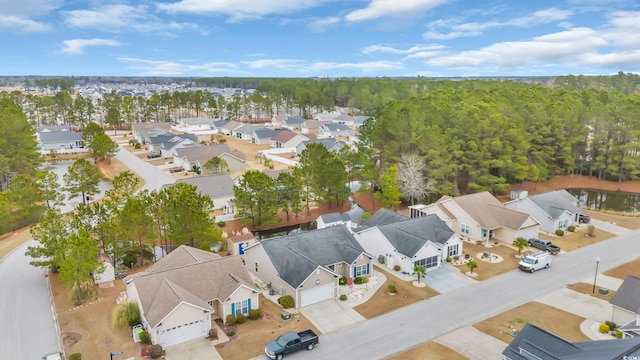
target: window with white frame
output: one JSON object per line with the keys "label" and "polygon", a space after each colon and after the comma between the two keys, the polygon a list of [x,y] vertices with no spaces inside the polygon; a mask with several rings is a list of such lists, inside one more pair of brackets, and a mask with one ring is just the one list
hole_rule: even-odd
{"label": "window with white frame", "polygon": [[414,264],[419,266],[423,266],[426,268],[437,267],[438,263],[438,255],[434,256],[419,260],[414,263]]}
{"label": "window with white frame", "polygon": [[566,229],[568,226],[568,220],[567,219],[559,221],[559,227],[557,228],[562,229]]}
{"label": "window with white frame", "polygon": [[247,314],[249,310],[248,307],[248,299],[246,299],[239,302],[236,302],[234,308],[235,306],[235,314],[236,316],[240,314]]}
{"label": "window with white frame", "polygon": [[470,235],[472,230],[470,225],[462,224],[460,226],[460,232],[465,233],[465,234]]}
{"label": "window with white frame", "polygon": [[454,244],[456,245],[449,246],[448,249],[448,256],[450,257],[457,256],[459,253],[459,244]]}
{"label": "window with white frame", "polygon": [[365,264],[363,265],[359,265],[355,266],[355,273],[356,277],[358,276],[367,275],[367,265]]}

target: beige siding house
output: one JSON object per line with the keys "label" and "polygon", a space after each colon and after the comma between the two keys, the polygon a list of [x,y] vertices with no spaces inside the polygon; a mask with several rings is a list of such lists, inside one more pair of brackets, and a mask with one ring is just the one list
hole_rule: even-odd
{"label": "beige siding house", "polygon": [[143,326],[150,335],[152,342],[167,347],[193,339],[206,337],[214,318],[226,319],[227,314],[248,314],[249,310],[259,307],[259,293],[239,257],[221,257],[216,254],[183,245],[173,251],[143,272],[128,276],[124,279],[128,298],[139,305]]}
{"label": "beige siding house", "polygon": [[292,295],[297,309],[322,301],[337,297],[340,276],[350,279],[360,276],[367,277],[373,272],[372,257],[368,255],[345,226],[338,226],[265,240],[245,249],[245,265],[248,271],[252,273],[267,285],[273,293],[280,295]]}
{"label": "beige siding house", "polygon": [[619,326],[618,330],[622,331],[626,337],[640,337],[640,278],[632,275],[628,275],[615,293],[610,301],[612,308],[611,320]]}
{"label": "beige siding house", "polygon": [[434,214],[444,221],[448,226],[465,239],[472,241],[488,243],[495,240],[501,241],[511,244],[518,236],[526,239],[538,237],[539,223],[531,215],[509,209],[488,192],[480,192],[456,197],[444,196],[431,205],[420,205],[411,207],[410,212],[412,217],[421,216],[425,214]]}

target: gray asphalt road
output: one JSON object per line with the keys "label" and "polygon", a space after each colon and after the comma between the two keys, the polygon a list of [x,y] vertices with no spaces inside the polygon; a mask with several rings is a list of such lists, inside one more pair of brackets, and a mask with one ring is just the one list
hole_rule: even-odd
{"label": "gray asphalt road", "polygon": [[287,357],[291,359],[321,359],[336,358],[383,359],[462,327],[471,324],[532,300],[551,291],[579,281],[592,278],[595,274],[595,257],[600,257],[599,273],[640,257],[640,231],[634,231],[627,234],[561,255],[552,257],[554,261],[551,269],[530,274],[516,270],[487,280],[437,296],[429,300],[411,305],[368,321],[357,324],[344,330],[322,336],[319,346],[310,352],[304,351]]}
{"label": "gray asphalt road", "polygon": [[60,344],[58,338],[58,332],[54,323],[49,294],[46,284],[43,269],[34,267],[29,264],[30,259],[24,255],[28,245],[34,246],[36,242],[30,241],[17,249],[0,262],[0,323],[0,359],[25,360],[41,359],[46,354],[60,351]]}
{"label": "gray asphalt road", "polygon": [[143,178],[145,182],[143,189],[152,190],[156,190],[162,188],[163,185],[175,183],[176,179],[169,174],[161,171],[151,164],[141,159],[128,151],[121,149],[116,155],[115,157],[131,170]]}

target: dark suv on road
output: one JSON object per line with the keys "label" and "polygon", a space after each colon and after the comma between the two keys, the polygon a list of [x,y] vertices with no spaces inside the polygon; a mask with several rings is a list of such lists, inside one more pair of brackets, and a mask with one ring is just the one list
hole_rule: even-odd
{"label": "dark suv on road", "polygon": [[580,213],[579,216],[579,223],[589,223],[590,221],[590,216],[588,214],[584,213]]}

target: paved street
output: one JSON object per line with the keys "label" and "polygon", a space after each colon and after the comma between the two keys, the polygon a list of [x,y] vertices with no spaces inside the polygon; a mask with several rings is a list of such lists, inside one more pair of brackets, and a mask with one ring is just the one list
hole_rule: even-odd
{"label": "paved street", "polygon": [[406,307],[365,322],[359,323],[343,330],[324,335],[319,346],[314,351],[291,355],[290,359],[362,358],[371,359],[383,359],[430,340],[532,300],[568,284],[581,281],[595,273],[595,258],[600,257],[599,271],[601,272],[635,259],[640,256],[639,231],[633,231],[611,239],[555,257],[551,269],[530,274],[515,270],[487,280]]}
{"label": "paved street", "polygon": [[145,183],[142,189],[151,190],[156,190],[161,189],[163,185],[175,183],[176,179],[169,174],[164,172],[128,151],[122,149],[116,154],[115,158],[117,159],[134,172],[144,179]]}
{"label": "paved street", "polygon": [[0,359],[23,360],[29,360],[40,359],[47,354],[60,351],[60,345],[58,339],[58,333],[53,317],[49,294],[43,269],[34,267],[29,264],[30,259],[24,255],[27,247],[35,245],[35,241],[30,241],[18,248],[0,262],[0,279],[2,279],[2,289],[0,293],[0,340]]}

